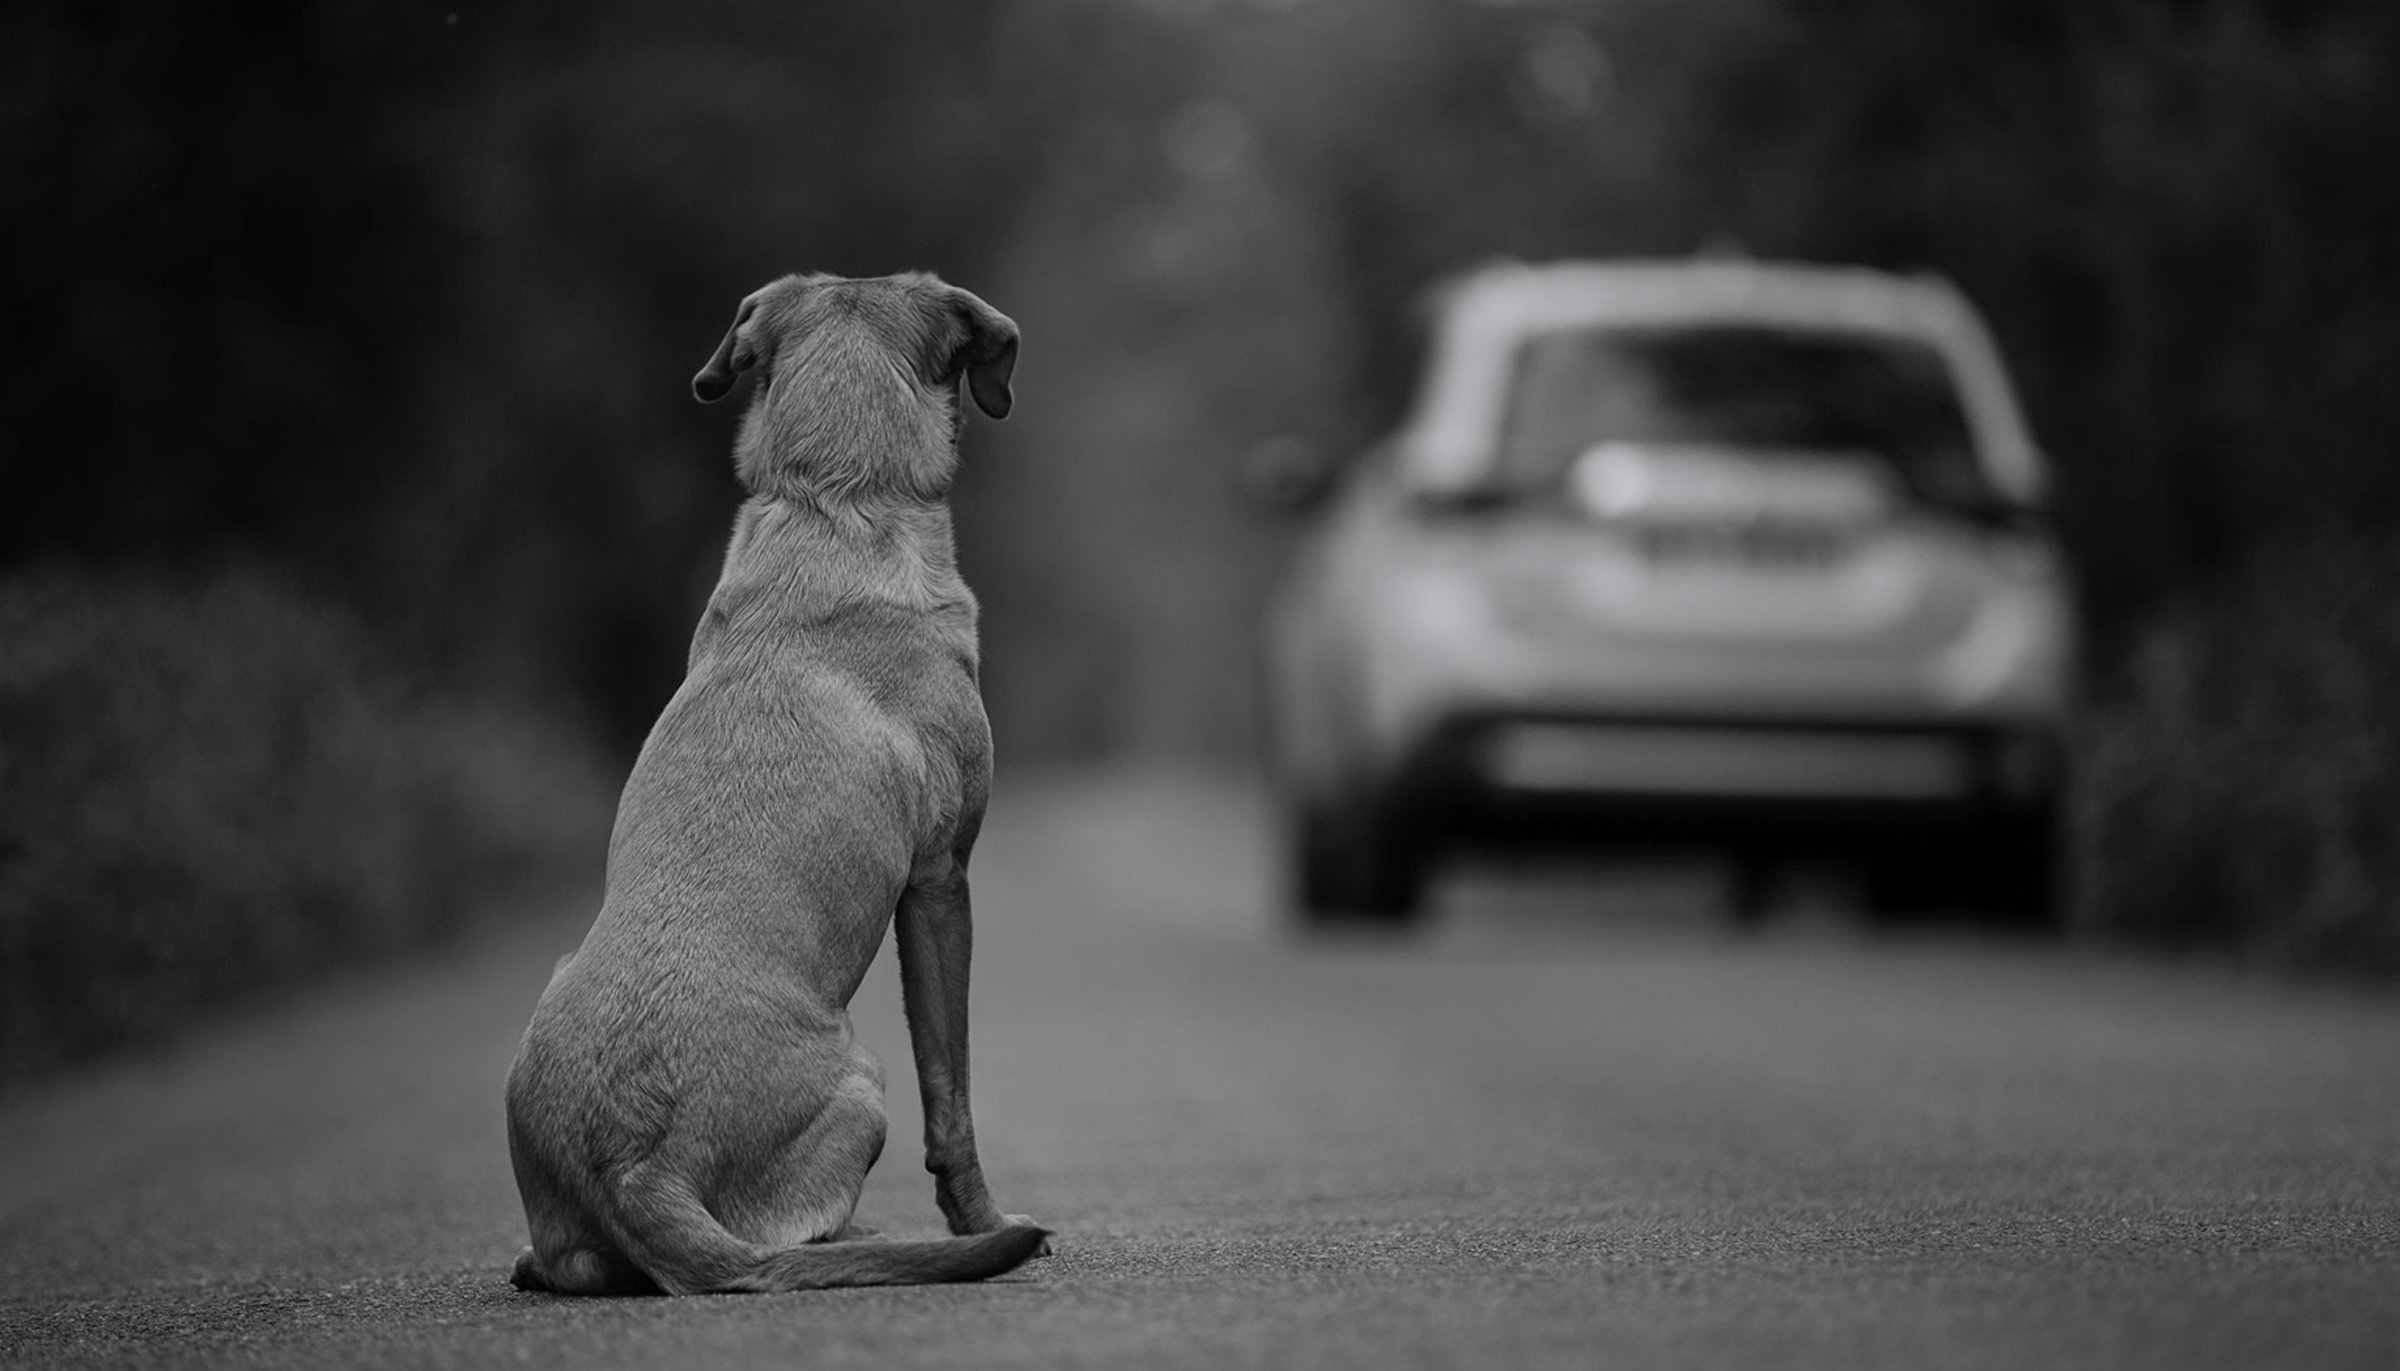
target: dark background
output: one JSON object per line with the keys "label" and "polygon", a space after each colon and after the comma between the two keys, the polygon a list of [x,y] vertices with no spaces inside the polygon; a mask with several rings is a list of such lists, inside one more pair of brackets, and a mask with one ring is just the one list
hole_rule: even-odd
{"label": "dark background", "polygon": [[738,494],[726,458],[734,412],[693,407],[686,386],[746,291],[784,271],[936,269],[1015,316],[1026,336],[1014,419],[970,425],[958,509],[964,566],[985,603],[986,687],[1004,767],[1133,758],[1241,766],[1250,755],[1255,612],[1296,526],[1243,504],[1242,460],[1270,440],[1344,451],[1388,425],[1411,379],[1411,302],[1430,279],[1482,259],[1724,250],[1945,272],[1989,314],[2048,449],[2090,639],[2075,811],[2080,928],[2351,974],[2400,968],[2400,555],[2400,385],[2400,10],[2380,0],[1970,0],[1934,7],[1855,0],[1383,0],[447,6],[334,3],[225,7],[81,1],[18,6],[0,65],[0,155],[14,352],[0,389],[0,908],[15,1068],[70,1056],[250,980],[422,941],[534,855],[585,851],[623,759],[674,684]]}

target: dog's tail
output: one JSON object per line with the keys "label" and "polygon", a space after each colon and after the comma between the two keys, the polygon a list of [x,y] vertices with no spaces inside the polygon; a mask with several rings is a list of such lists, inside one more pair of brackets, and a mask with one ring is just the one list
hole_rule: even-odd
{"label": "dog's tail", "polygon": [[768,1293],[847,1286],[914,1284],[980,1280],[1013,1270],[1042,1250],[1049,1232],[1034,1225],[1015,1225],[987,1233],[939,1239],[838,1241],[769,1249],[742,1240],[726,1230],[686,1187],[676,1186],[625,1195],[619,1234],[627,1256],[668,1293]]}
{"label": "dog's tail", "polygon": [[1049,1236],[1044,1229],[1022,1224],[974,1236],[910,1240],[868,1240],[811,1244],[764,1253],[754,1268],[721,1290],[760,1293],[845,1286],[911,1284],[980,1280],[1012,1270],[1033,1256]]}

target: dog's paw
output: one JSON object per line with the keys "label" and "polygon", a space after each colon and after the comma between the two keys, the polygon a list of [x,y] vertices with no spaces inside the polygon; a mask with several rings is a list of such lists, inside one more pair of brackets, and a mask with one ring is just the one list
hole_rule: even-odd
{"label": "dog's paw", "polygon": [[[1025,1215],[1007,1214],[1002,1217],[1008,1226],[1044,1227],[1036,1221]],[[1053,1255],[1051,1236],[1045,1231],[1045,1235],[1032,1255],[1036,1258],[1047,1257]]]}
{"label": "dog's paw", "polygon": [[532,1247],[526,1246],[518,1255],[513,1265],[509,1282],[516,1288],[523,1291],[547,1292],[550,1286],[543,1277]]}

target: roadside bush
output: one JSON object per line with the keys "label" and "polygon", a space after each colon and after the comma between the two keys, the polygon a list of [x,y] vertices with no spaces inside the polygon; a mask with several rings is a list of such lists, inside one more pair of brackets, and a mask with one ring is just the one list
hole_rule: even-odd
{"label": "roadside bush", "polygon": [[505,881],[593,847],[606,793],[569,733],[523,718],[412,694],[360,625],[259,573],[229,573],[186,588],[146,579],[49,573],[0,583],[0,1083],[38,1073],[120,1044],[157,1036],[224,1002],[331,967],[425,945],[479,916]]}
{"label": "roadside bush", "polygon": [[2379,541],[2339,540],[2275,552],[2213,597],[2189,602],[2154,621],[2138,641],[2120,690],[2088,715],[2079,754],[2073,821],[2076,920],[2083,930],[2103,938],[2179,948],[2208,948],[2287,968],[2382,979],[2400,978],[2400,679],[2400,549]]}

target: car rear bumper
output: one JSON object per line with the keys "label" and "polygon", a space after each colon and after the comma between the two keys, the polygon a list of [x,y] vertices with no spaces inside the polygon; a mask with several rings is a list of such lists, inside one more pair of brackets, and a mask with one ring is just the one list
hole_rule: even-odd
{"label": "car rear bumper", "polygon": [[2055,740],[2043,731],[2023,728],[1751,723],[1512,715],[1455,719],[1434,730],[1402,767],[1395,792],[1407,807],[1446,828],[1504,829],[1565,823],[1624,836],[1784,834],[1801,839],[1833,829],[1976,825],[2044,816],[2054,801],[2059,767]]}

